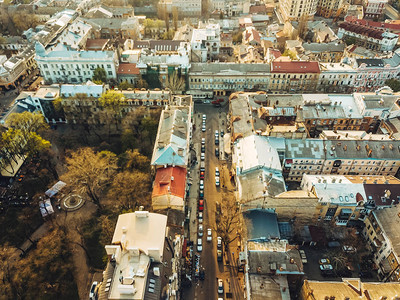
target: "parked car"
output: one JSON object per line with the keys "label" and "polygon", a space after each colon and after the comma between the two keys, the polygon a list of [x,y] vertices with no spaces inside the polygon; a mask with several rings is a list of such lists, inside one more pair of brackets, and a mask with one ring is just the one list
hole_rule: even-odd
{"label": "parked car", "polygon": [[215,138],[219,138],[219,134],[218,130],[215,130]]}
{"label": "parked car", "polygon": [[89,296],[89,300],[95,300],[97,295],[97,290],[98,282],[96,281],[94,281],[91,286]]}
{"label": "parked car", "polygon": [[212,230],[213,229],[209,228],[207,230],[207,241],[210,242],[212,241]]}
{"label": "parked car", "polygon": [[197,243],[197,250],[198,252],[202,252],[203,247],[202,246],[202,239],[200,238],[198,238]]}
{"label": "parked car", "polygon": [[200,180],[200,185],[199,183],[200,190],[204,190],[204,180]]}
{"label": "parked car", "polygon": [[319,260],[319,264],[322,265],[326,264],[330,264],[330,260],[327,258],[323,258]]}
{"label": "parked car", "polygon": [[215,148],[215,156],[218,157],[219,157],[219,148]]}
{"label": "parked car", "polygon": [[200,190],[199,193],[199,198],[202,199],[203,199],[204,195],[204,190]]}
{"label": "parked car", "polygon": [[222,254],[222,250],[218,249],[217,252],[217,260],[218,262],[222,262],[223,255]]}
{"label": "parked car", "polygon": [[323,271],[333,271],[333,269],[332,265],[328,264],[322,264],[324,265],[320,265],[320,270]]}
{"label": "parked car", "polygon": [[203,137],[201,141],[201,145],[205,145],[205,138]]}
{"label": "parked car", "polygon": [[308,263],[306,255],[304,250],[299,250],[299,251],[301,258],[303,264],[304,264]]}
{"label": "parked car", "polygon": [[219,143],[219,139],[217,138],[215,138],[215,145],[217,145],[218,147]]}
{"label": "parked car", "polygon": [[201,161],[204,161],[205,159],[205,153],[201,153]]}
{"label": "parked car", "polygon": [[222,238],[221,237],[217,237],[217,247],[218,249],[222,249]]}
{"label": "parked car", "polygon": [[201,225],[203,222],[203,214],[204,213],[200,212],[198,214],[198,221]]}
{"label": "parked car", "polygon": [[218,294],[223,294],[224,292],[223,284],[223,280],[222,279],[218,279]]}
{"label": "parked car", "polygon": [[220,175],[219,170],[219,169],[217,166],[215,169],[215,176],[219,176]]}
{"label": "parked car", "polygon": [[224,132],[225,131],[221,130],[220,135],[222,138],[224,136]]}
{"label": "parked car", "polygon": [[350,246],[344,245],[342,248],[344,252],[349,253],[354,253],[356,252],[356,248],[352,246]]}
{"label": "parked car", "polygon": [[215,178],[215,183],[218,188],[220,185],[220,179],[217,175]]}
{"label": "parked car", "polygon": [[200,179],[204,180],[205,172],[204,171],[200,171]]}
{"label": "parked car", "polygon": [[206,114],[203,114],[202,117],[203,123],[206,119]]}
{"label": "parked car", "polygon": [[201,224],[199,224],[198,229],[198,236],[201,237],[203,236],[203,225]]}
{"label": "parked car", "polygon": [[206,131],[206,127],[204,123],[202,125],[202,132],[205,132]]}
{"label": "parked car", "polygon": [[204,209],[204,200],[199,200],[199,204],[198,207],[200,212],[202,212]]}
{"label": "parked car", "polygon": [[201,145],[201,153],[205,153],[205,145]]}

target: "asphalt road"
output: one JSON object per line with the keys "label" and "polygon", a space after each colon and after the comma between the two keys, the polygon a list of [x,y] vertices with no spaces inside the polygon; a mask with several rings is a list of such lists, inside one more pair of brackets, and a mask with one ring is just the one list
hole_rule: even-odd
{"label": "asphalt road", "polygon": [[[196,104],[194,110],[194,121],[196,128],[193,132],[192,142],[195,150],[198,162],[191,170],[192,185],[189,197],[188,204],[192,211],[190,225],[190,236],[192,241],[194,241],[194,249],[197,253],[198,226],[197,215],[197,207],[199,188],[199,176],[201,145],[201,140],[204,136],[206,140],[205,155],[205,172],[204,189],[205,209],[203,213],[203,218],[204,236],[202,237],[203,249],[200,253],[200,265],[205,271],[205,281],[199,280],[195,281],[191,288],[184,290],[183,299],[202,299],[209,300],[221,298],[225,299],[225,295],[218,295],[217,290],[217,278],[224,279],[224,284],[225,292],[231,291],[233,295],[232,299],[243,299],[243,293],[240,286],[235,266],[226,265],[226,259],[222,262],[217,262],[216,221],[215,222],[216,202],[221,200],[221,194],[222,184],[226,189],[233,193],[233,189],[229,182],[229,171],[227,167],[227,163],[220,153],[220,160],[215,154],[215,147],[219,148],[221,154],[223,150],[223,138],[219,135],[219,146],[214,145],[215,137],[215,130],[226,132],[227,103],[225,103],[225,107],[217,108],[210,104]],[[215,167],[219,166],[220,174],[221,187],[216,187],[215,182]],[[206,122],[206,132],[202,132],[202,116],[204,113],[207,117]],[[212,241],[208,242],[206,238],[208,228],[212,228]],[[225,253],[231,257],[229,261],[233,262],[238,257],[233,258],[232,253]]]}

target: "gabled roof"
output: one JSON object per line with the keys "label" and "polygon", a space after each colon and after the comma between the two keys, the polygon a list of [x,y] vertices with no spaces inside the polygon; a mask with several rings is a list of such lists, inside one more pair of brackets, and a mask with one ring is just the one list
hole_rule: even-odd
{"label": "gabled roof", "polygon": [[140,73],[139,67],[138,69],[136,66],[136,64],[132,63],[121,63],[118,68],[117,74],[134,75],[139,75]]}
{"label": "gabled roof", "polygon": [[296,61],[286,62],[279,62],[275,61],[271,63],[271,73],[320,73],[319,63],[317,62]]}

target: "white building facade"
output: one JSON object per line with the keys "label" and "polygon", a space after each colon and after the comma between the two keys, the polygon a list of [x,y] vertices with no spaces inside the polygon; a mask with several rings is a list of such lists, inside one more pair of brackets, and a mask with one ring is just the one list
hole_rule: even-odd
{"label": "white building facade", "polygon": [[116,70],[119,64],[117,54],[113,51],[84,51],[72,50],[67,46],[60,44],[50,51],[46,51],[42,44],[36,43],[35,47],[36,51],[36,60],[40,71],[46,83],[82,83],[92,79],[94,70],[99,67],[104,69],[106,72],[107,80],[116,80],[117,78]]}

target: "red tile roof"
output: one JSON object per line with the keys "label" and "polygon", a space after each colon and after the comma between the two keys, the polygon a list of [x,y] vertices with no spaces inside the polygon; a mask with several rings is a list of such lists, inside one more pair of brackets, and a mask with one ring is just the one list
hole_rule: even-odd
{"label": "red tile roof", "polygon": [[152,197],[166,195],[169,193],[172,195],[184,198],[185,194],[186,178],[186,169],[179,167],[168,167],[166,168],[161,168],[157,169],[153,188]]}
{"label": "red tile roof", "polygon": [[140,70],[136,67],[136,64],[130,63],[122,63],[124,64],[120,64],[118,69],[117,74],[139,75],[140,74]]}
{"label": "red tile roof", "polygon": [[275,62],[275,61],[271,63],[271,73],[320,73],[319,63],[317,62],[298,61],[284,62]]}
{"label": "red tile roof", "polygon": [[268,11],[267,10],[265,5],[254,5],[250,7],[249,13],[252,14],[264,14]]}

